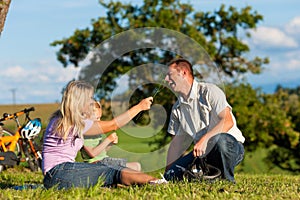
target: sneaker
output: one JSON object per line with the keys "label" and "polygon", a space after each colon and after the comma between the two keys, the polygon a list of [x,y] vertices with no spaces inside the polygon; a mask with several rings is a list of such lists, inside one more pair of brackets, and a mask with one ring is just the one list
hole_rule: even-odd
{"label": "sneaker", "polygon": [[149,184],[154,185],[162,184],[166,184],[169,182],[164,179],[156,179],[158,180],[153,180],[149,182]]}
{"label": "sneaker", "polygon": [[163,184],[167,184],[168,182],[164,177],[162,174],[160,174],[162,178],[163,179],[158,179],[150,181],[149,184],[154,185]]}

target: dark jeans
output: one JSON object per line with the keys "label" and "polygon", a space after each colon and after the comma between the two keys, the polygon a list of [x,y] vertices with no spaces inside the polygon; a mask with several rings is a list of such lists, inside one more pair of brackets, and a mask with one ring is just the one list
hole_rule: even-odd
{"label": "dark jeans", "polygon": [[[221,133],[211,138],[208,142],[206,153],[205,155],[207,163],[220,169],[222,173],[222,178],[230,181],[235,183],[234,176],[234,170],[235,166],[239,164],[243,160],[244,154],[244,149],[243,144],[239,142],[231,135],[227,133]],[[164,177],[168,180],[183,180],[183,172],[182,168],[187,168],[193,161],[195,157],[193,155],[193,150],[190,153],[180,158],[172,164],[172,166],[165,172]],[[178,168],[177,166],[182,166]]]}
{"label": "dark jeans", "polygon": [[47,189],[55,186],[59,189],[66,189],[74,187],[90,187],[96,185],[99,181],[103,181],[103,186],[111,186],[116,184],[121,183],[121,171],[125,167],[117,166],[113,166],[105,165],[100,162],[96,163],[91,163],[69,162],[65,162],[54,167],[45,174],[44,181],[44,185]]}

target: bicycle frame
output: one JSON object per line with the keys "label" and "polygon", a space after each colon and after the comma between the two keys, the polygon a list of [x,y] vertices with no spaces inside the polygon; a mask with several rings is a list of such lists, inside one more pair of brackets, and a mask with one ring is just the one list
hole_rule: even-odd
{"label": "bicycle frame", "polygon": [[[28,115],[26,117],[28,120],[29,116],[29,112],[34,111],[34,108],[32,107],[28,109],[25,109],[16,113],[10,115],[10,114],[5,113],[3,116],[4,117],[0,119],[0,121],[5,121],[13,119],[17,123],[18,129],[13,136],[10,136],[0,137],[0,143],[2,148],[4,152],[10,151],[14,151],[17,144],[21,136],[20,135],[20,131],[22,127],[19,121],[18,117],[24,114]],[[6,147],[5,143],[10,143],[8,146],[8,150]]]}
{"label": "bicycle frame", "polygon": [[[17,164],[20,162],[25,162],[27,161],[32,171],[36,171],[35,170],[37,163],[40,167],[42,157],[40,152],[36,150],[35,144],[34,144],[32,139],[22,138],[20,133],[23,127],[20,123],[18,117],[25,114],[25,123],[32,119],[29,118],[29,112],[34,111],[34,107],[30,107],[32,108],[25,109],[21,111],[11,114],[4,113],[2,119],[1,117],[0,122],[13,119],[16,122],[17,126],[17,130],[13,135],[5,136],[0,136],[0,144],[2,155],[2,157],[0,157],[0,162],[1,160],[10,159],[17,159]],[[15,152],[17,144],[19,145],[20,149],[16,158],[10,157],[12,152]],[[22,153],[24,153],[25,157],[25,159],[22,157]],[[30,160],[30,158],[32,158],[35,160]],[[3,126],[2,122],[0,126]],[[28,147],[27,145],[29,145],[29,149]],[[5,157],[7,154],[7,158]]]}
{"label": "bicycle frame", "polygon": [[[4,152],[10,151],[14,151],[16,147],[16,145],[18,142],[20,138],[19,130],[12,136],[8,136],[0,137],[0,143],[2,148]],[[7,148],[5,144],[7,143],[10,143]]]}

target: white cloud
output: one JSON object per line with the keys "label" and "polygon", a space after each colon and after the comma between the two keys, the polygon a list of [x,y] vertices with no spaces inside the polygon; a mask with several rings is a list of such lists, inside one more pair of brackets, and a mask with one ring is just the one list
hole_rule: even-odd
{"label": "white cloud", "polygon": [[285,60],[286,65],[287,69],[295,72],[296,74],[297,72],[296,73],[297,70],[299,74],[300,72],[300,59],[299,54],[300,56],[300,50],[296,51],[294,51],[286,53],[283,60]]}
{"label": "white cloud", "polygon": [[80,70],[80,68],[71,67],[65,68],[61,67],[59,76],[57,77],[57,81],[62,82],[70,81],[71,80],[78,77],[78,74]]}
{"label": "white cloud", "polygon": [[292,59],[288,61],[290,62],[286,63],[289,65],[287,65],[288,69],[293,70],[300,70],[300,60],[298,59]]}
{"label": "white cloud", "polygon": [[300,52],[299,50],[297,51],[293,51],[282,53],[272,57],[271,60],[269,67],[268,67],[271,73],[276,74],[280,77],[280,76],[284,77],[285,76],[287,72],[292,73],[293,73],[293,76],[298,76],[300,73],[300,59],[299,54],[300,56]]}
{"label": "white cloud", "polygon": [[294,18],[286,25],[285,29],[287,33],[294,34],[300,34],[300,16],[298,16]]}
{"label": "white cloud", "polygon": [[251,31],[252,37],[252,42],[256,45],[263,49],[276,48],[296,48],[299,46],[297,42],[291,37],[290,37],[282,31],[278,29],[271,27],[260,27],[255,30],[256,31]]}
{"label": "white cloud", "polygon": [[[33,103],[50,102],[54,102],[60,98],[62,88],[71,80],[76,77],[79,72],[79,69],[72,67],[64,68],[57,64],[53,64],[53,62],[44,60],[32,63],[27,63],[23,66],[11,63],[10,64],[4,63],[1,64],[3,67],[1,74],[1,81],[0,90],[2,91],[3,97],[0,96],[0,104],[10,103],[11,99],[6,97],[11,95],[11,89],[16,89],[17,93],[17,103]],[[25,67],[30,66],[32,67]]]}
{"label": "white cloud", "polygon": [[51,64],[51,63],[40,62],[36,64],[35,65],[35,66],[30,67],[18,66],[20,65],[13,66],[9,66],[2,70],[2,75],[4,78],[13,80],[19,82],[36,82],[40,84],[44,82],[48,83],[55,82],[66,82],[76,77],[79,72],[79,69],[72,67],[64,68],[61,66]]}
{"label": "white cloud", "polygon": [[13,66],[11,67],[3,69],[5,70],[1,70],[2,72],[1,71],[2,76],[8,78],[15,79],[23,77],[26,73],[26,70],[20,66],[16,65],[17,66]]}

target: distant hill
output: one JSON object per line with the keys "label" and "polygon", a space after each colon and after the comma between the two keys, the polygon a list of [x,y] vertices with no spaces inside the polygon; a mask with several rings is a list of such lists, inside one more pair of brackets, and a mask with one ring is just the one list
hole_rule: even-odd
{"label": "distant hill", "polygon": [[[58,103],[55,103],[51,104],[26,104],[6,105],[0,105],[0,117],[4,116],[3,115],[3,113],[7,113],[12,114],[26,108],[33,107],[35,108],[35,111],[31,112],[30,117],[33,119],[39,117],[37,118],[41,118],[43,127],[45,127],[47,124],[50,116],[54,111],[58,109],[59,105]],[[4,122],[5,126],[10,127],[15,127],[14,122],[12,120]],[[22,120],[25,118],[21,118],[21,122],[23,122]]]}

